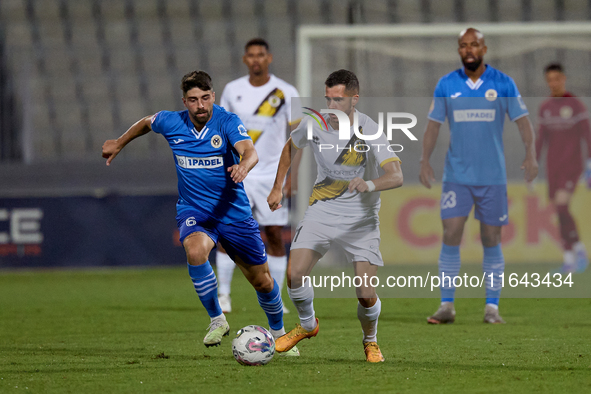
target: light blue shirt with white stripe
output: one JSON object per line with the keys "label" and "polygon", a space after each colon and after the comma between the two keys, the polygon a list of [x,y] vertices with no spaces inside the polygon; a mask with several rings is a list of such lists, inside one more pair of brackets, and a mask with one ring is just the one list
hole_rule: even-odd
{"label": "light blue shirt with white stripe", "polygon": [[506,169],[502,136],[506,113],[513,122],[529,113],[513,80],[507,75],[487,64],[485,73],[474,83],[461,68],[448,74],[440,79],[435,89],[433,102],[427,118],[439,123],[444,123],[448,119],[451,133],[449,148],[446,157],[443,181],[468,185],[498,185],[507,183]]}

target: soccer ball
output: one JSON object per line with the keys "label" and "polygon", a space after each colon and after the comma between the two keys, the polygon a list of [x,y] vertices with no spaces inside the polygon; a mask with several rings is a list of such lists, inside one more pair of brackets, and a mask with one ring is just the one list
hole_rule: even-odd
{"label": "soccer ball", "polygon": [[275,352],[275,343],[271,334],[263,327],[255,325],[249,325],[239,330],[232,342],[232,349],[234,357],[240,364],[252,366],[265,365],[271,361]]}

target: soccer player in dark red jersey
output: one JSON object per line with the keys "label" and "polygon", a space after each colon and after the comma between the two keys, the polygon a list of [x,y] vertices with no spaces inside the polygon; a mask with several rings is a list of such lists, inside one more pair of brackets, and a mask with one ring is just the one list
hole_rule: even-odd
{"label": "soccer player in dark red jersey", "polygon": [[580,100],[566,90],[566,76],[561,65],[556,62],[545,67],[545,78],[551,93],[551,98],[543,102],[539,110],[539,127],[536,148],[537,158],[539,162],[543,146],[548,145],[547,158],[547,177],[549,189],[549,198],[553,203],[558,215],[564,254],[564,263],[561,268],[561,272],[583,272],[588,264],[588,257],[584,246],[579,238],[575,221],[569,210],[569,205],[579,179],[583,170],[582,145],[586,145],[587,156],[591,158],[591,131],[589,123],[589,115],[585,106]]}

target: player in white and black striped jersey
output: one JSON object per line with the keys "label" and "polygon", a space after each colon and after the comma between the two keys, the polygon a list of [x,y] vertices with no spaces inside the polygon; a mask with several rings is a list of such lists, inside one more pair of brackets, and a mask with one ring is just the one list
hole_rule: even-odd
{"label": "player in white and black striped jersey", "polygon": [[[280,156],[291,126],[296,126],[301,118],[291,119],[292,99],[294,108],[300,108],[298,91],[293,86],[269,72],[269,66],[273,58],[267,42],[260,38],[254,38],[246,44],[243,59],[250,73],[227,84],[222,94],[220,105],[228,110],[237,114],[245,125],[259,155],[259,161],[244,184],[255,218],[264,229],[269,268],[273,277],[282,289],[285,276],[287,261],[282,234],[283,227],[288,224],[288,211],[286,206],[273,214],[267,204],[266,199],[272,187]],[[219,286],[219,299],[223,312],[231,312],[231,283],[235,264],[219,246],[216,257]],[[286,194],[291,194],[291,177],[287,177]],[[284,313],[290,312],[284,307]]]}

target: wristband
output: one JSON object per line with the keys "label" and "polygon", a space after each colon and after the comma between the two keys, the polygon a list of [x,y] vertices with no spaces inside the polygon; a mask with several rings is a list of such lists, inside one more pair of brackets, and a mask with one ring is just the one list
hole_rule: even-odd
{"label": "wristband", "polygon": [[368,188],[367,192],[371,192],[375,191],[375,184],[371,181],[366,181],[366,183],[368,187]]}

